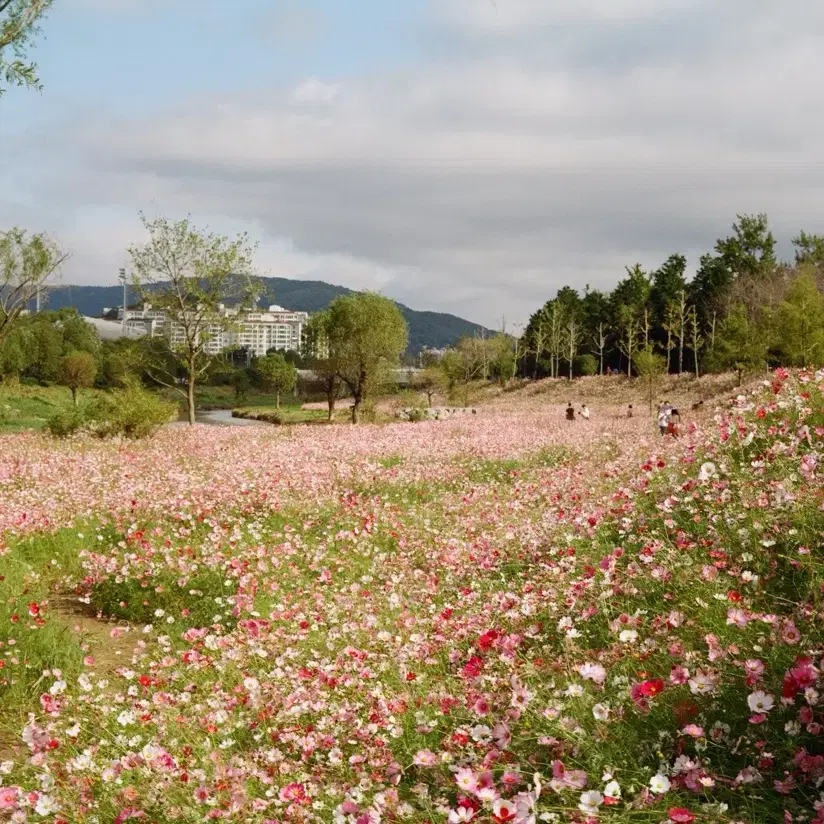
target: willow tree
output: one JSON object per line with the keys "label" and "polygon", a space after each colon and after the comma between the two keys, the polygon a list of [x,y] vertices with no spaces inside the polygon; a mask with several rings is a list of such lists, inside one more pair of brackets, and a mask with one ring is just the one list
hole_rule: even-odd
{"label": "willow tree", "polygon": [[354,401],[352,408],[352,422],[358,424],[363,403],[375,390],[385,369],[395,365],[408,344],[408,327],[403,315],[395,302],[385,297],[368,292],[339,296],[328,306],[326,331],[330,355],[336,364],[337,373],[351,393]]}
{"label": "willow tree", "polygon": [[[156,309],[164,311],[174,368],[161,360],[147,371],[153,380],[178,392],[186,399],[189,424],[195,424],[195,388],[197,381],[209,366],[216,339],[236,328],[244,312],[253,305],[260,292],[259,281],[253,277],[253,247],[245,233],[232,239],[195,228],[189,218],[175,222],[162,218],[150,220],[141,214],[141,220],[149,236],[147,243],[129,248],[133,284],[142,300]],[[177,368],[183,370],[185,389],[181,386],[177,376]],[[232,306],[231,312],[223,311],[223,303]]]}
{"label": "willow tree", "polygon": [[6,86],[22,86],[37,89],[41,89],[36,65],[27,59],[27,50],[35,36],[39,31],[39,24],[55,0],[0,0],[0,96]]}

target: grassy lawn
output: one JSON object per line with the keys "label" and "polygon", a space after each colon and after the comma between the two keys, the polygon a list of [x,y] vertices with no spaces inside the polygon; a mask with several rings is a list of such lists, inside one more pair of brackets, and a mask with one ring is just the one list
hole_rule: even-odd
{"label": "grassy lawn", "polygon": [[273,403],[250,406],[244,406],[233,409],[233,416],[279,424],[293,424],[323,422],[327,420],[327,412],[323,410],[303,410],[299,404],[283,404],[277,409]]}
{"label": "grassy lawn", "polygon": [[[213,410],[254,407],[274,407],[276,403],[276,395],[272,393],[265,393],[252,389],[247,392],[244,398],[238,399],[233,388],[228,386],[204,386],[196,386],[196,404],[198,409],[205,410]],[[178,393],[167,388],[160,388],[160,393],[169,400],[179,404],[185,407],[185,399]],[[288,405],[293,399],[288,396],[282,396],[282,406]]]}
{"label": "grassy lawn", "polygon": [[[43,428],[47,419],[60,408],[71,405],[71,393],[67,388],[59,386],[46,387],[26,386],[10,386],[2,385],[0,389],[0,434],[31,430],[39,430]],[[96,394],[96,390],[82,390],[78,393],[80,402],[90,399]]]}

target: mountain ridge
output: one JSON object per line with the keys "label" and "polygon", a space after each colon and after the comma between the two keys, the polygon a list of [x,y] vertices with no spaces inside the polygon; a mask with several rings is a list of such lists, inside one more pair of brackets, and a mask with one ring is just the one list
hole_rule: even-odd
{"label": "mountain ridge", "polygon": [[[409,326],[409,344],[406,352],[415,354],[426,348],[441,348],[453,345],[462,337],[487,330],[481,325],[452,314],[430,310],[414,310],[398,302]],[[265,289],[259,303],[276,303],[294,311],[316,312],[325,309],[333,299],[357,291],[318,280],[296,280],[272,277],[261,277]],[[81,314],[91,317],[101,317],[106,308],[122,306],[122,285],[104,286],[66,284],[53,287],[49,292],[48,300],[44,308],[55,309],[74,306]]]}

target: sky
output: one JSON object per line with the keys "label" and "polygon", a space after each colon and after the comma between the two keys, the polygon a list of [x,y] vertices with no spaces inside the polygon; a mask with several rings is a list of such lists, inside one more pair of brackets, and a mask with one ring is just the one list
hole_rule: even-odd
{"label": "sky", "polygon": [[636,261],[652,270],[673,252],[686,254],[692,267],[730,228],[736,214],[767,212],[785,257],[798,230],[824,233],[824,3],[806,0],[490,0],[57,0],[34,50],[44,92],[11,89],[0,100],[0,226],[50,232],[72,256],[61,274],[64,283],[112,284],[128,259],[125,248],[144,239],[138,212],[177,219],[190,215],[198,226],[229,234],[246,231],[258,242],[259,273],[377,290],[417,309],[443,310],[495,327],[517,328],[562,285],[610,289]]}

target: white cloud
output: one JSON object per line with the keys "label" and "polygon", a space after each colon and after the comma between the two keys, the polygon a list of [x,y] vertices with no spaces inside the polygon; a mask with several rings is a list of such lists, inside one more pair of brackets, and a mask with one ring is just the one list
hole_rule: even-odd
{"label": "white cloud", "polygon": [[[824,70],[824,13],[799,0],[777,4],[677,0],[497,1],[497,9],[486,0],[442,0],[434,23],[453,48],[426,64],[371,76],[310,78],[296,88],[192,101],[145,121],[112,123],[102,118],[67,125],[58,141],[31,141],[30,151],[51,171],[56,157],[63,163],[60,175],[47,174],[40,194],[94,226],[102,210],[159,206],[171,214],[215,215],[227,225],[257,228],[264,239],[262,254],[274,274],[312,277],[356,287],[380,288],[417,308],[442,308],[494,324],[504,312],[511,321],[522,319],[561,284],[611,286],[635,260],[652,267],[676,250],[696,256],[725,231],[738,212],[768,211],[785,239],[800,228],[821,231],[818,208],[824,187],[824,148],[818,138],[824,122],[824,92],[818,80]],[[118,228],[71,236],[103,264],[103,248],[122,248],[126,217],[118,217]]]}

